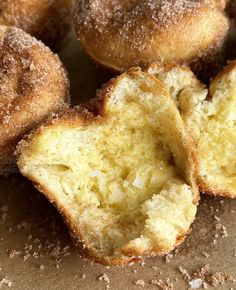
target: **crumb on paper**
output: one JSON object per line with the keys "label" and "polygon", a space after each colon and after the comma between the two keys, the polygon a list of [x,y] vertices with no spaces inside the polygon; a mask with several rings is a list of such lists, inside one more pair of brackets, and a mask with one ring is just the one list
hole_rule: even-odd
{"label": "crumb on paper", "polygon": [[170,263],[173,257],[173,254],[170,253],[165,256],[165,261],[166,263]]}
{"label": "crumb on paper", "polygon": [[197,289],[201,287],[203,283],[202,279],[198,278],[194,279],[190,281],[189,280],[189,285],[190,285],[192,289]]}
{"label": "crumb on paper", "polygon": [[214,218],[216,222],[215,225],[216,234],[214,236],[213,245],[216,245],[218,243],[218,239],[221,238],[227,238],[228,236],[228,234],[226,226],[221,223],[221,218],[216,215],[214,215]]}
{"label": "crumb on paper", "polygon": [[135,285],[141,286],[144,287],[145,285],[145,284],[144,280],[140,279],[135,281],[134,280]]}
{"label": "crumb on paper", "polygon": [[181,267],[179,267],[179,271],[180,271],[183,277],[188,283],[191,287],[191,289],[197,289],[201,287],[202,287],[207,290],[208,286],[211,286],[216,287],[230,283],[234,283],[235,285],[235,280],[232,276],[224,274],[221,272],[216,272],[214,273],[210,271],[210,266],[207,264],[203,266],[196,270],[190,275],[187,270]]}
{"label": "crumb on paper", "polygon": [[174,250],[174,254],[177,255],[179,253],[179,249],[177,248]]}
{"label": "crumb on paper", "polygon": [[189,281],[191,278],[190,274],[187,272],[187,270],[180,266],[178,268],[182,275],[184,279]]}
{"label": "crumb on paper", "polygon": [[222,221],[221,220],[221,218],[216,215],[214,215],[214,219],[218,222]]}
{"label": "crumb on paper", "polygon": [[98,277],[99,282],[100,281],[103,281],[109,284],[110,282],[110,280],[107,274],[105,273],[104,273]]}
{"label": "crumb on paper", "polygon": [[21,251],[15,250],[14,249],[10,251],[9,255],[10,259],[12,259],[17,256],[21,254]]}
{"label": "crumb on paper", "polygon": [[210,256],[207,252],[203,251],[202,254],[204,256],[207,258],[211,257]]}
{"label": "crumb on paper", "polygon": [[212,285],[214,287],[218,287],[220,285],[225,285],[227,283],[234,283],[235,285],[235,279],[233,277],[226,275],[224,275],[224,274],[220,272],[217,272],[211,275],[210,276],[208,280],[209,280],[211,286]]}
{"label": "crumb on paper", "polygon": [[12,287],[13,283],[14,282],[10,281],[7,277],[4,277],[0,282],[0,289],[4,286]]}
{"label": "crumb on paper", "polygon": [[220,203],[223,207],[224,204],[224,200],[221,200]]}
{"label": "crumb on paper", "polygon": [[165,290],[173,290],[174,288],[173,284],[171,283],[169,278],[165,278],[164,280],[162,279],[154,279],[149,282],[154,285],[158,285],[160,289]]}
{"label": "crumb on paper", "polygon": [[142,268],[143,267],[145,266],[145,262],[143,260],[141,263]]}

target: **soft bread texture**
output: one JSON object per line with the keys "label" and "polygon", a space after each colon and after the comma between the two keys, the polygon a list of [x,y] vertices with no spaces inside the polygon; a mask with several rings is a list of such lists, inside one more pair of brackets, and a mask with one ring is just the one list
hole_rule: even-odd
{"label": "soft bread texture", "polygon": [[167,253],[184,240],[195,217],[198,199],[198,190],[196,186],[195,149],[191,139],[186,131],[178,111],[163,84],[154,77],[137,69],[131,69],[106,85],[89,105],[72,109],[48,122],[29,136],[26,140],[20,142],[17,151],[19,171],[34,182],[39,190],[43,192],[57,207],[65,218],[74,235],[81,243],[88,256],[101,263],[121,265],[141,260],[145,256],[153,256]]}
{"label": "soft bread texture", "polygon": [[236,198],[236,164],[235,162],[236,148],[236,61],[233,61],[220,72],[216,78],[211,83],[208,90],[199,82],[191,71],[186,67],[171,64],[163,65],[152,65],[148,70],[149,73],[153,74],[169,88],[169,92],[179,108],[184,121],[193,137],[197,147],[198,153],[200,176],[198,183],[202,191],[215,195],[219,195],[227,197]]}
{"label": "soft bread texture", "polygon": [[22,137],[46,118],[50,113],[57,112],[61,109],[68,100],[69,92],[69,84],[66,72],[57,55],[55,55],[43,44],[20,29],[0,25],[0,93],[1,97],[0,102],[0,174],[7,175],[17,170],[14,154],[16,145]]}
{"label": "soft bread texture", "polygon": [[142,1],[134,0],[110,0],[106,1],[102,0],[77,0],[76,3],[74,17],[75,29],[80,40],[81,45],[94,61],[103,66],[116,71],[122,72],[135,65],[146,67],[154,62],[167,62],[174,61],[178,63],[184,63],[192,66],[195,72],[212,72],[221,63],[224,43],[229,29],[229,20],[224,11],[226,3],[226,0],[198,0],[194,1],[190,0],[146,0]]}
{"label": "soft bread texture", "polygon": [[41,40],[49,46],[56,49],[60,47],[64,40],[70,28],[74,0],[0,0],[0,24],[4,25],[15,26],[22,29],[32,35]]}

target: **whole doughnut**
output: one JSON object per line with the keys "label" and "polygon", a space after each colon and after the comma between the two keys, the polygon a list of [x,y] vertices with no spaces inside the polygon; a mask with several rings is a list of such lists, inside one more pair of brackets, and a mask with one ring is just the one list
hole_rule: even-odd
{"label": "whole doughnut", "polygon": [[226,3],[225,0],[144,0],[77,0],[75,5],[74,22],[76,31],[82,46],[94,61],[115,71],[123,71],[132,66],[137,66],[146,67],[153,62],[168,62],[173,61],[191,65],[195,72],[202,71],[205,66],[215,66],[219,61],[219,57],[222,53],[222,49],[229,27],[229,21],[224,11]]}
{"label": "whole doughnut", "polygon": [[69,86],[66,72],[58,57],[51,52],[45,45],[25,32],[17,28],[0,25],[0,175],[7,175],[15,171],[15,159],[13,155],[16,145],[23,135],[28,132],[42,121],[51,113],[58,111],[64,107],[69,95],[68,90]]}
{"label": "whole doughnut", "polygon": [[42,41],[52,48],[58,49],[63,41],[69,30],[70,26],[74,0],[0,0],[0,24],[7,25],[13,25],[18,27],[29,33]]}

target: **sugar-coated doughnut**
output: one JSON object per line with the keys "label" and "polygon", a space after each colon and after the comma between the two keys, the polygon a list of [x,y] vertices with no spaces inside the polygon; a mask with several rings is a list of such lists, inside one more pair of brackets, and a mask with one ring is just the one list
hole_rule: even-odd
{"label": "sugar-coated doughnut", "polygon": [[69,86],[66,72],[59,58],[50,51],[44,44],[20,29],[13,27],[4,26],[0,25],[0,120],[0,174],[6,175],[15,171],[15,159],[13,155],[16,145],[22,136],[43,120],[49,113],[56,112],[62,108],[67,100],[69,95],[68,90]]}
{"label": "sugar-coated doughnut", "polygon": [[77,0],[75,6],[74,21],[77,34],[83,47],[93,60],[103,66],[116,71],[124,71],[128,68],[135,65],[146,67],[153,62],[165,62],[174,61],[178,63],[183,63],[191,65],[195,72],[212,69],[219,64],[222,58],[222,49],[229,27],[229,21],[224,11],[226,3],[225,0],[149,0],[140,1],[136,0]]}
{"label": "sugar-coated doughnut", "polygon": [[0,24],[7,25],[13,25],[18,27],[29,33],[42,41],[52,48],[59,48],[65,37],[70,28],[71,18],[73,7],[73,0],[0,0]]}

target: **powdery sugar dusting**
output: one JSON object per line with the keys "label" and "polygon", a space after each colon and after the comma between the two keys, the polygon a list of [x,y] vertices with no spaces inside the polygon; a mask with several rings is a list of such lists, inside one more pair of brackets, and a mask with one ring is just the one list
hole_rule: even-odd
{"label": "powdery sugar dusting", "polygon": [[[4,124],[8,123],[10,119],[9,115],[12,110],[13,104],[12,102],[17,98],[24,95],[26,91],[35,91],[39,89],[39,85],[42,84],[50,70],[50,66],[45,63],[44,67],[36,67],[34,63],[36,61],[35,58],[38,53],[52,53],[41,42],[20,30],[16,28],[7,28],[4,26],[0,26],[0,63],[1,67],[0,74],[0,89],[1,97],[0,110],[0,115]],[[19,110],[19,105],[15,108]]]}
{"label": "powdery sugar dusting", "polygon": [[43,43],[18,28],[3,26],[0,25],[0,94],[1,98],[0,103],[0,152],[0,172],[3,174],[8,174],[7,167],[11,173],[12,165],[16,163],[13,154],[16,144],[21,137],[44,119],[52,112],[60,109],[66,99],[68,88],[67,77],[63,66],[58,57],[51,52]]}
{"label": "powdery sugar dusting", "polygon": [[141,42],[141,39],[151,37],[155,31],[168,30],[172,26],[176,24],[181,20],[183,16],[190,14],[196,14],[199,8],[205,5],[212,3],[212,0],[162,0],[158,1],[154,0],[139,1],[137,0],[133,1],[129,0],[120,1],[114,0],[107,1],[97,0],[82,0],[77,2],[77,9],[78,15],[77,17],[78,27],[82,27],[85,32],[95,29],[102,34],[112,30],[116,32],[122,40],[131,42],[134,47],[142,50],[145,48]]}
{"label": "powdery sugar dusting", "polygon": [[14,26],[18,27],[39,39],[43,40],[46,44],[54,48],[58,48],[61,46],[57,44],[62,43],[64,38],[68,32],[70,26],[73,3],[74,0],[35,0],[31,1],[19,0],[8,0],[6,1],[0,1],[0,24]]}

